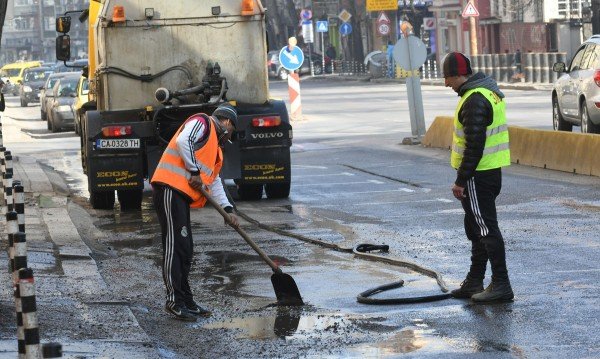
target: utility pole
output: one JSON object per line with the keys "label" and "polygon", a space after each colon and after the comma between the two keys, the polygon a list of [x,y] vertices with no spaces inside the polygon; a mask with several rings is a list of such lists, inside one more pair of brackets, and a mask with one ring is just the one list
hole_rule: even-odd
{"label": "utility pole", "polygon": [[592,33],[596,34],[600,33],[600,0],[592,0],[591,3],[591,11]]}
{"label": "utility pole", "polygon": [[[473,55],[478,55],[477,33],[477,29],[476,20],[475,16],[471,16],[469,17],[470,37],[470,53],[473,57]],[[472,2],[474,6],[475,4],[475,0],[470,0],[470,2]]]}

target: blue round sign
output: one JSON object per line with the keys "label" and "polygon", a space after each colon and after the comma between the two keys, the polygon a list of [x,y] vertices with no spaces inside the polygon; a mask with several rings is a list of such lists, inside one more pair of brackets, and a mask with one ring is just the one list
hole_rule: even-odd
{"label": "blue round sign", "polygon": [[302,50],[298,47],[294,46],[291,52],[286,45],[284,48],[282,48],[279,54],[279,60],[283,67],[289,71],[293,71],[301,67],[304,60],[304,54]]}
{"label": "blue round sign", "polygon": [[339,31],[342,36],[346,36],[350,34],[352,31],[352,27],[349,23],[345,22],[340,26]]}
{"label": "blue round sign", "polygon": [[300,14],[302,19],[306,20],[310,20],[312,17],[312,11],[308,9],[303,9]]}

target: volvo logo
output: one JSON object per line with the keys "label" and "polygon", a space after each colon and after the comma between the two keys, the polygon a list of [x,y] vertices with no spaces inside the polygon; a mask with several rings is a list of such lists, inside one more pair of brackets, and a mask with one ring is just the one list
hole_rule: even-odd
{"label": "volvo logo", "polygon": [[278,138],[283,138],[284,134],[281,132],[277,132],[273,133],[267,133],[251,134],[251,137],[254,139],[259,139]]}

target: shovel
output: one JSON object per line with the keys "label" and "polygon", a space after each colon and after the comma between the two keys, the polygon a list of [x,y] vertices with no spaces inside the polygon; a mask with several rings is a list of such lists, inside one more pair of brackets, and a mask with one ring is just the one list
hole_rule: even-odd
{"label": "shovel", "polygon": [[222,215],[226,222],[240,234],[243,238],[259,255],[271,268],[274,272],[271,277],[272,282],[277,299],[279,305],[299,306],[304,304],[294,279],[289,275],[284,273],[256,244],[241,227],[236,226],[229,222],[229,216],[219,204],[208,194],[204,188],[200,188],[200,191],[210,204]]}

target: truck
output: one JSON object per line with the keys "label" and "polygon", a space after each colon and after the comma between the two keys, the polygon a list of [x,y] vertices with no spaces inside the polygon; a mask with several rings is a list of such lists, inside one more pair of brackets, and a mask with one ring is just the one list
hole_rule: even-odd
{"label": "truck", "polygon": [[[82,105],[80,132],[82,168],[87,177],[90,203],[94,209],[112,209],[115,205],[115,191],[121,210],[135,210],[141,208],[145,180],[151,178],[166,145],[183,122],[194,113],[210,114],[218,105],[226,101],[234,105],[239,117],[234,140],[223,148],[224,158],[221,178],[235,184],[239,198],[246,200],[259,200],[265,192],[267,198],[287,198],[290,192],[291,178],[290,148],[292,144],[293,133],[284,101],[269,98],[265,9],[259,0],[180,0],[175,2],[160,0],[90,0],[89,8],[80,10],[79,21],[88,21],[88,66],[83,71],[89,82],[88,102]],[[70,32],[71,16],[78,11],[70,11],[56,18],[56,56],[59,61],[70,61]]]}

